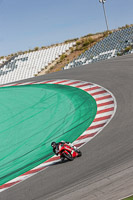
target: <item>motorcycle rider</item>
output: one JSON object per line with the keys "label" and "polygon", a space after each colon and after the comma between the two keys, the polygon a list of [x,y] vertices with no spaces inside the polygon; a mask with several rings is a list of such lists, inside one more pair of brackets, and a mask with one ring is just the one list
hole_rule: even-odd
{"label": "motorcycle rider", "polygon": [[59,152],[59,144],[61,143],[52,142],[51,145],[53,147],[53,151],[57,156]]}
{"label": "motorcycle rider", "polygon": [[62,141],[58,143],[54,142],[52,142],[51,145],[53,147],[53,151],[57,156],[59,152],[59,145],[62,144],[66,144],[73,148],[74,150],[78,152],[78,150],[73,144],[69,142]]}

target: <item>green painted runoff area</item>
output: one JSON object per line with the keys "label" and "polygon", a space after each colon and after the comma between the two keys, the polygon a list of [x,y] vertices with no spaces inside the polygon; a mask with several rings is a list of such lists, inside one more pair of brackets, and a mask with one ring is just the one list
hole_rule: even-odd
{"label": "green painted runoff area", "polygon": [[49,158],[54,155],[52,151],[51,142],[54,141],[58,142],[62,140],[73,142],[75,140],[88,128],[94,119],[97,111],[96,103],[92,96],[80,89],[68,86],[49,84],[34,84],[36,85],[13,86],[0,88],[0,185],[1,185],[14,178],[24,173],[40,164],[45,161]]}

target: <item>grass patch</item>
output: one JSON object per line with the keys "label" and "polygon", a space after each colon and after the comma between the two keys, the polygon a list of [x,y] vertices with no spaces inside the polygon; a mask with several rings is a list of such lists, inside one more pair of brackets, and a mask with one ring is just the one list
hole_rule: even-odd
{"label": "grass patch", "polygon": [[60,57],[60,62],[61,62],[68,56],[66,54],[62,54]]}
{"label": "grass patch", "polygon": [[122,200],[133,200],[133,196],[129,197]]}

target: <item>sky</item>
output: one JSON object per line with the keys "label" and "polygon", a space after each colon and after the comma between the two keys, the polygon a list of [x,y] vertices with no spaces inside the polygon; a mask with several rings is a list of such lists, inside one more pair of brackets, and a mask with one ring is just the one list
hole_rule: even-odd
{"label": "sky", "polygon": [[[0,0],[0,56],[6,56],[12,53],[15,53],[19,51],[23,51],[27,50],[32,49],[37,46],[40,47],[62,42],[66,40],[83,36],[92,33],[101,32],[106,30],[106,26],[103,11],[102,4],[97,0]],[[123,26],[127,24],[133,24],[133,0],[106,0],[105,6],[109,27],[110,30]]]}

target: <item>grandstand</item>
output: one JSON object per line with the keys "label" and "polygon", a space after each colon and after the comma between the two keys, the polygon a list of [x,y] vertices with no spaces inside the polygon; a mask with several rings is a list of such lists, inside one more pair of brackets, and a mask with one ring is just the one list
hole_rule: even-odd
{"label": "grandstand", "polygon": [[[55,68],[56,63],[58,66],[58,60],[61,66],[61,57],[65,54],[66,61],[70,60],[67,56],[67,54],[71,55],[71,50],[77,52],[77,44],[83,42],[82,47],[86,45],[85,43],[87,36],[85,36],[84,39],[76,39],[75,41],[71,41],[45,48],[46,49],[39,49],[31,51],[24,53],[22,51],[20,55],[16,54],[9,58],[3,57],[0,61],[0,84],[4,84],[21,80],[34,77],[39,74],[43,74],[42,71],[48,69],[52,64]],[[74,55],[66,66],[67,61],[64,65],[65,67],[62,69],[69,69],[75,67],[108,59],[121,55],[129,53],[133,53],[133,26],[125,27],[116,31],[110,32],[107,36],[102,33],[99,37],[99,39],[97,35],[98,40],[92,38],[95,38],[95,34],[94,37],[88,36],[91,42],[91,49],[87,45],[88,50],[83,53],[81,53],[86,49],[82,49],[82,52],[76,56]],[[75,58],[73,61],[74,56]]]}
{"label": "grandstand", "polygon": [[[66,43],[48,48],[32,52],[27,53],[20,55],[14,56],[10,61],[5,64],[2,65],[0,69],[0,84],[3,84],[15,81],[23,80],[24,79],[33,77],[37,74],[43,69],[47,67],[47,66],[58,58],[63,54],[69,50],[74,44],[75,46],[75,42],[70,42],[72,43]],[[3,62],[3,60],[0,61]]]}
{"label": "grandstand", "polygon": [[[97,62],[103,60],[109,59],[113,57],[116,57],[122,50],[123,52],[125,48],[131,45],[133,45],[133,26],[131,26],[131,27],[116,31],[112,33],[107,37],[106,37],[102,40],[94,45],[93,47],[86,51],[77,58],[75,59],[64,67],[64,69],[68,69],[91,63]],[[133,51],[132,49],[125,53],[133,53]]]}

